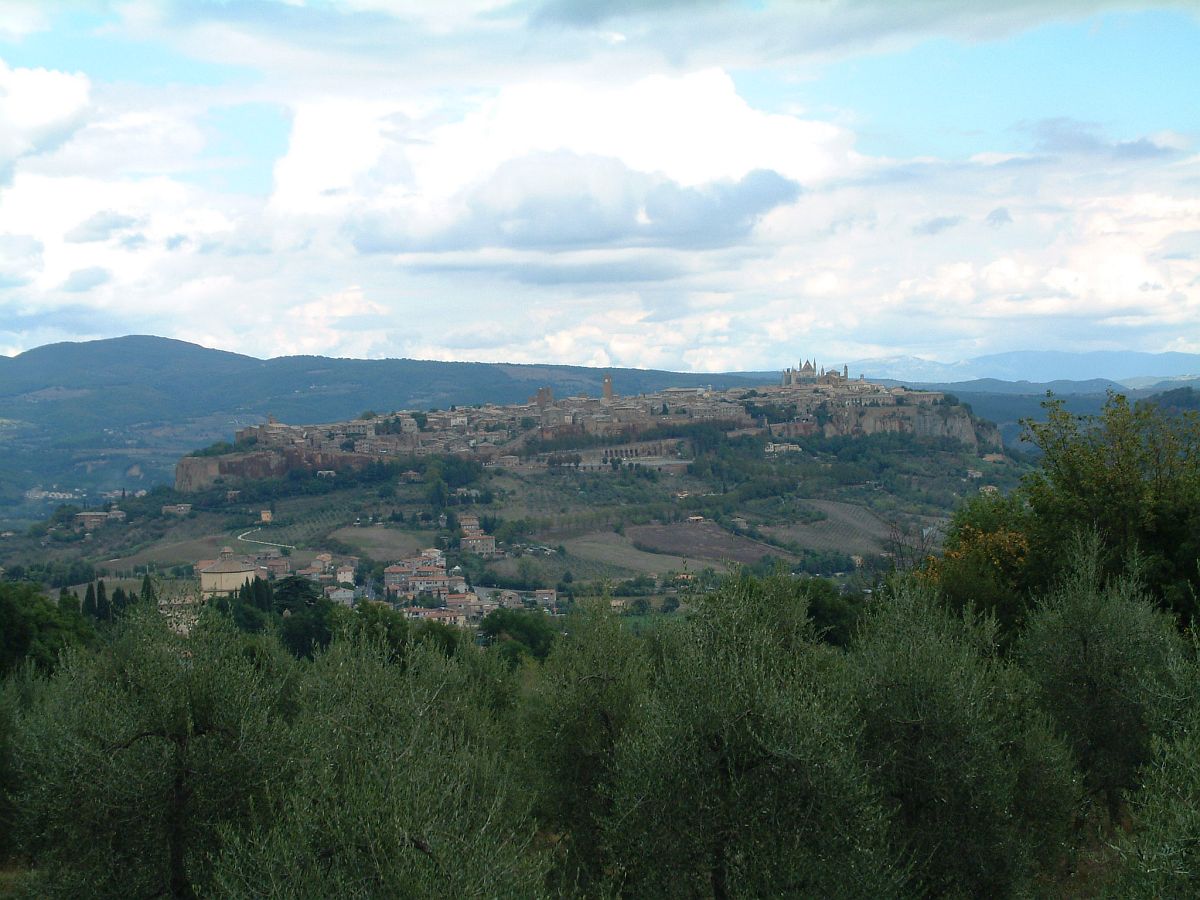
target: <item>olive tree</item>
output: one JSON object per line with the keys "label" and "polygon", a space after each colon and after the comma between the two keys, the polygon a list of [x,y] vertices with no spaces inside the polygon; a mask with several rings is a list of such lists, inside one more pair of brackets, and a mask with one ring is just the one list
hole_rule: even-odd
{"label": "olive tree", "polygon": [[850,651],[849,705],[862,727],[857,744],[893,817],[893,841],[911,862],[911,886],[922,895],[1012,896],[1027,891],[1034,877],[1061,854],[1077,800],[1076,779],[1066,747],[1054,737],[1048,719],[1038,710],[1030,683],[996,656],[996,621],[950,612],[928,586],[909,578],[894,583],[866,615]]}
{"label": "olive tree", "polygon": [[255,829],[230,829],[215,868],[216,893],[230,897],[533,897],[540,893],[547,865],[534,846],[528,792],[522,790],[507,749],[511,746],[512,680],[500,662],[470,646],[449,657],[431,645],[409,647],[401,666],[384,643],[350,638],[338,641],[316,659],[299,691],[299,711],[288,741],[292,762],[286,781],[262,809]]}
{"label": "olive tree", "polygon": [[218,826],[243,824],[282,765],[280,704],[288,682],[286,658],[269,661],[243,651],[238,633],[217,615],[204,615],[188,637],[173,633],[155,611],[134,611],[118,626],[112,642],[97,653],[70,652],[30,709],[16,718],[15,754],[22,785],[17,798],[22,815],[21,836],[38,874],[37,893],[49,896],[151,896],[190,897],[207,885],[210,860],[218,845]]}
{"label": "olive tree", "polygon": [[762,582],[743,577],[729,580],[713,595],[699,600],[690,619],[663,632],[656,649],[654,687],[618,742],[611,812],[604,827],[617,889],[629,896],[730,898],[736,896],[895,896],[902,882],[886,840],[886,817],[854,748],[854,727],[836,701],[831,687],[840,678],[838,652],[819,644],[808,621],[802,594],[781,577]]}
{"label": "olive tree", "polygon": [[611,811],[611,786],[617,775],[616,746],[645,699],[649,664],[638,640],[621,623],[604,599],[578,608],[567,622],[567,634],[555,643],[525,703],[531,757],[526,767],[536,785],[538,814],[544,825],[560,836],[561,879],[585,888],[600,880],[606,862],[602,840],[602,828]]}
{"label": "olive tree", "polygon": [[1160,612],[1143,591],[1136,573],[1104,578],[1100,540],[1094,534],[1078,540],[1069,555],[1066,573],[1057,588],[1038,599],[1016,648],[1019,660],[1036,684],[1044,707],[1049,711],[1082,768],[1088,789],[1103,801],[1113,819],[1119,814],[1122,792],[1135,786],[1138,767],[1149,760],[1153,734],[1165,729],[1180,707],[1174,698],[1183,644],[1170,617]]}
{"label": "olive tree", "polygon": [[1027,478],[1020,491],[1029,505],[1034,570],[1041,569],[1043,585],[1051,582],[1071,544],[1071,535],[1082,527],[1094,529],[1101,539],[1101,560],[1106,575],[1115,575],[1135,551],[1142,556],[1147,588],[1160,605],[1188,624],[1199,611],[1195,604],[1200,593],[1200,483],[1200,415],[1193,411],[1175,413],[1150,400],[1131,405],[1123,395],[1111,393],[1100,416],[1076,417],[1067,412],[1059,400],[1047,401],[1045,423],[1026,422],[1026,436],[1043,453],[1039,468]]}
{"label": "olive tree", "polygon": [[[1119,835],[1120,864],[1115,878],[1107,893],[1112,897],[1133,898],[1184,897],[1200,895],[1200,715],[1194,706],[1171,739],[1156,739],[1151,759],[1141,771],[1139,789],[1131,797],[1133,833]],[[1192,693],[1200,686],[1200,672],[1192,664],[1189,680]]]}

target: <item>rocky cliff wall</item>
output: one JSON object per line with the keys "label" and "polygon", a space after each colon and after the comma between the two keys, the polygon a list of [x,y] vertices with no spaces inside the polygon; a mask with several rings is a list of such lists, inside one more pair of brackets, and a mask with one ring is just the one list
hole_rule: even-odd
{"label": "rocky cliff wall", "polygon": [[974,418],[964,407],[939,405],[935,406],[906,405],[891,407],[845,408],[834,410],[824,427],[825,436],[849,436],[885,433],[908,433],[927,438],[951,438],[981,450],[1002,450],[1001,436],[994,425]]}
{"label": "rocky cliff wall", "polygon": [[261,450],[214,457],[184,457],[176,466],[175,489],[181,492],[196,492],[212,487],[218,479],[229,484],[245,481],[284,477],[292,470],[316,471],[331,470],[338,472],[360,470],[376,458],[363,454],[312,451],[289,447],[279,450]]}

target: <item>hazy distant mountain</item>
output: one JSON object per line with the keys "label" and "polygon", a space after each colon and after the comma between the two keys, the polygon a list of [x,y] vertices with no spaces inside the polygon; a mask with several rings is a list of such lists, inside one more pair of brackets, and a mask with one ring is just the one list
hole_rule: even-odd
{"label": "hazy distant mountain", "polygon": [[1165,391],[1183,387],[1195,387],[1200,386],[1200,374],[1194,375],[1175,376],[1165,379],[1160,376],[1145,376],[1123,379],[1122,383],[1129,388],[1144,390],[1144,389],[1161,390]]}
{"label": "hazy distant mountain", "polygon": [[526,401],[540,386],[549,385],[559,397],[582,393],[599,396],[605,371],[611,371],[617,393],[634,394],[670,387],[712,385],[719,388],[762,383],[743,374],[688,374],[653,370],[588,368],[575,366],[439,362],[402,359],[369,360],[295,356],[264,360],[154,336],[129,336],[99,341],[46,345],[11,358],[0,357],[0,418],[75,426],[76,430],[161,420],[174,422],[215,413],[250,416],[276,415],[280,420],[299,424],[343,420],[371,407],[379,411],[489,402],[510,403]]}
{"label": "hazy distant mountain", "polygon": [[900,385],[928,390],[943,391],[962,396],[969,394],[1016,395],[1044,398],[1048,392],[1058,396],[1092,395],[1102,397],[1109,391],[1130,393],[1129,389],[1121,383],[1109,379],[1097,378],[1083,381],[1059,380],[1041,382],[1021,381],[1008,381],[992,378],[985,378],[954,382],[930,382],[882,378],[875,381],[888,385]]}
{"label": "hazy distant mountain", "polygon": [[906,356],[860,360],[849,364],[852,374],[865,373],[867,377],[926,382],[961,382],[980,379],[997,379],[1008,381],[1049,382],[1058,380],[1077,381],[1108,379],[1124,384],[1128,380],[1154,375],[1153,381],[1180,376],[1200,376],[1200,354],[1105,351],[1074,353],[1055,351],[1015,351],[982,356],[954,363],[945,363]]}
{"label": "hazy distant mountain", "polygon": [[894,356],[854,361],[848,364],[851,378],[863,373],[869,381],[887,379],[901,382],[946,383],[964,381],[982,377],[967,362],[946,363],[909,356]]}

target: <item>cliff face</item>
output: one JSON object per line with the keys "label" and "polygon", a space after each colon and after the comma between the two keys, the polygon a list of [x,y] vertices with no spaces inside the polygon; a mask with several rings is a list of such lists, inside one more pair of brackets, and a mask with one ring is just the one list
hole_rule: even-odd
{"label": "cliff face", "polygon": [[937,438],[952,438],[980,450],[1002,450],[1002,441],[998,430],[994,425],[976,419],[962,406],[911,406],[847,408],[833,410],[830,419],[824,426],[825,436],[849,436],[885,433],[909,433],[920,437]]}
{"label": "cliff face", "polygon": [[213,486],[218,479],[231,484],[242,481],[284,477],[292,470],[317,471],[321,470],[354,471],[363,468],[375,458],[362,454],[309,451],[297,448],[288,448],[281,450],[263,450],[212,457],[184,457],[176,466],[175,487],[179,492],[196,492]]}

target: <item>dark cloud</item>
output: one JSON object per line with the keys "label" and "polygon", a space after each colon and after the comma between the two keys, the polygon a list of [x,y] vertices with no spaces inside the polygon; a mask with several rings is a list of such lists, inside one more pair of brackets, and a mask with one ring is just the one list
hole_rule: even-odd
{"label": "dark cloud", "polygon": [[645,211],[649,221],[643,230],[653,242],[675,246],[698,247],[722,246],[735,243],[746,237],[760,218],[775,207],[794,202],[800,195],[800,186],[771,170],[754,170],[737,182],[718,182],[699,188],[683,188],[670,182],[661,185],[647,195]]}
{"label": "dark cloud", "polygon": [[10,342],[27,346],[35,346],[46,341],[41,339],[35,343],[20,339],[20,335],[58,333],[69,339],[75,339],[79,336],[90,335],[151,333],[156,325],[145,321],[138,322],[115,314],[111,311],[80,304],[71,304],[43,310],[31,309],[29,303],[0,303],[0,335],[11,335],[15,338]]}
{"label": "dark cloud", "polygon": [[913,227],[912,232],[917,235],[925,235],[930,236],[939,234],[960,224],[964,219],[960,216],[941,216],[928,219]]}
{"label": "dark cloud", "polygon": [[994,228],[999,228],[1007,224],[1011,224],[1014,220],[1006,207],[997,207],[989,212],[985,219],[985,223]]}
{"label": "dark cloud", "polygon": [[1110,142],[1096,123],[1083,122],[1066,117],[1056,117],[1022,125],[1020,129],[1032,135],[1036,151],[1058,155],[1075,155],[1108,156],[1124,160],[1150,159],[1173,155],[1175,151],[1170,148],[1161,146],[1146,138],[1125,142]]}
{"label": "dark cloud", "polygon": [[73,271],[60,287],[63,291],[80,293],[89,291],[111,280],[111,274],[108,270],[101,267],[90,267]]}
{"label": "dark cloud", "polygon": [[0,185],[10,184],[18,162],[23,159],[50,153],[64,145],[83,126],[85,119],[85,111],[79,110],[73,114],[18,136],[18,140],[24,137],[24,146],[19,146],[15,154],[0,156]]}
{"label": "dark cloud", "polygon": [[81,243],[106,241],[121,231],[138,225],[142,220],[118,213],[112,210],[104,210],[95,214],[65,234],[65,241]]}
{"label": "dark cloud", "polygon": [[1200,231],[1185,231],[1172,234],[1165,238],[1158,247],[1158,253],[1162,259],[1181,260],[1200,259]]}
{"label": "dark cloud", "polygon": [[547,286],[574,284],[620,284],[665,281],[683,276],[688,271],[684,266],[666,259],[631,258],[596,262],[562,262],[553,260],[534,262],[519,261],[505,262],[480,262],[434,261],[407,267],[409,271],[439,274],[475,274],[498,275],[523,284]]}
{"label": "dark cloud", "polygon": [[[171,25],[186,28],[217,22],[233,30],[325,53],[342,55],[348,60],[409,58],[428,57],[431,47],[428,32],[421,28],[419,17],[399,15],[379,10],[356,10],[345,4],[321,3],[298,4],[280,3],[275,0],[246,0],[198,3],[191,0],[173,0],[167,3],[167,22]],[[436,56],[460,39],[456,35],[438,34]],[[479,38],[478,32],[472,32],[469,37]]]}
{"label": "dark cloud", "polygon": [[1176,151],[1171,148],[1158,145],[1146,138],[1141,138],[1134,141],[1115,143],[1112,147],[1112,154],[1119,159],[1128,160],[1153,159],[1175,155]]}
{"label": "dark cloud", "polygon": [[616,284],[661,281],[676,278],[685,274],[686,268],[666,261],[635,260],[599,263],[547,265],[523,265],[513,268],[509,273],[510,278],[523,283],[538,285],[579,284]]}
{"label": "dark cloud", "polygon": [[456,224],[435,235],[415,236],[407,232],[403,221],[377,215],[360,217],[348,226],[348,235],[360,253],[439,252],[497,247],[522,250],[558,251],[610,247],[666,247],[696,249],[729,246],[745,239],[762,216],[775,207],[793,202],[801,193],[798,185],[773,171],[753,170],[740,180],[685,187],[662,177],[634,172],[615,159],[560,152],[531,155],[502,164],[488,181],[466,198],[464,213]]}
{"label": "dark cloud", "polygon": [[641,17],[658,13],[703,8],[711,8],[729,4],[720,0],[550,0],[539,7],[530,18],[533,25],[561,25],[575,27],[591,27],[612,19],[634,16]]}

